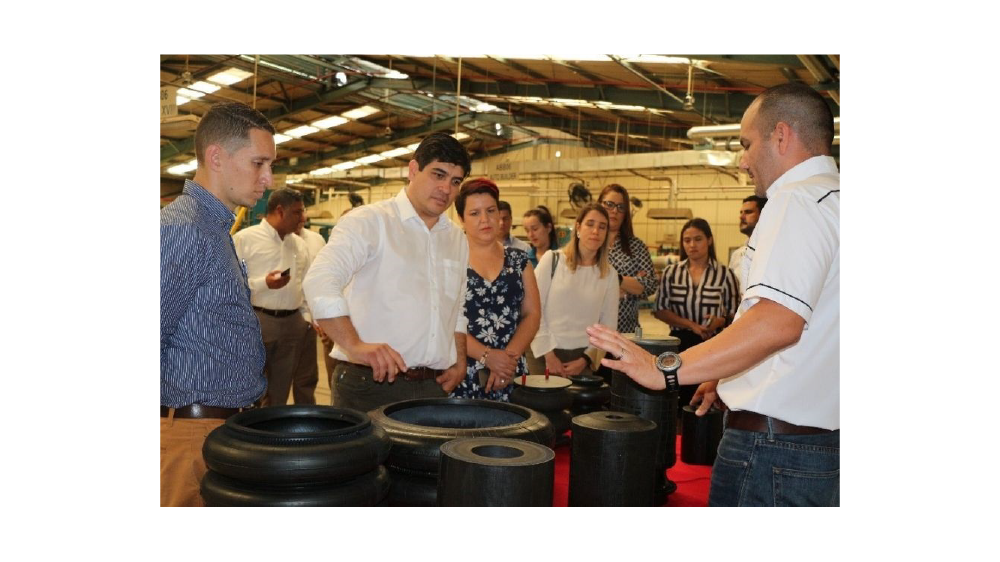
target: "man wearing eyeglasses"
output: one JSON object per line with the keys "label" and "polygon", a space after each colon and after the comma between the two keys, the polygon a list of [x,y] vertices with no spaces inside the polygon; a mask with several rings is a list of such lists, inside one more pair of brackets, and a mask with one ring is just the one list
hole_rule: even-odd
{"label": "man wearing eyeglasses", "polygon": [[459,142],[446,133],[435,133],[422,140],[408,166],[409,184],[392,199],[360,207],[342,218],[311,266],[303,285],[308,304],[321,329],[335,341],[332,356],[339,361],[334,371],[332,394],[334,406],[368,411],[388,403],[417,398],[447,396],[465,376],[467,320],[464,313],[468,244],[463,231],[442,215],[455,200],[462,181],[471,168],[468,153]]}

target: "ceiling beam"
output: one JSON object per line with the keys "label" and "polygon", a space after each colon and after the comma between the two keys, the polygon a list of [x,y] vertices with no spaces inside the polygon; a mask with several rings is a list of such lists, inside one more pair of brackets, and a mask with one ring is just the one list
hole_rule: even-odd
{"label": "ceiling beam", "polygon": [[[313,108],[342,98],[369,88],[370,80],[359,80],[322,94],[309,95],[299,98],[290,104],[267,111],[264,114],[270,122],[275,122],[295,113]],[[193,151],[194,147],[194,136],[178,141],[171,141],[161,147],[161,163],[177,155]]]}
{"label": "ceiling beam", "polygon": [[690,55],[678,55],[676,56],[709,61],[763,64],[787,66],[793,68],[804,68],[802,62],[794,55],[700,55],[692,54]]}
{"label": "ceiling beam", "polygon": [[[637,105],[652,108],[686,112],[682,103],[673,98],[663,96],[660,91],[630,89],[608,86],[602,87],[600,91],[592,86],[560,84],[533,84],[508,81],[482,82],[473,80],[463,81],[462,88],[463,95],[487,95],[503,97],[517,96],[525,97],[579,99],[587,101],[604,101],[624,105]],[[397,79],[376,78],[371,81],[371,88],[385,88],[408,91],[429,89],[430,80],[425,78]],[[742,114],[756,96],[734,92],[729,94],[734,113]],[[439,92],[455,91],[454,79],[438,77],[437,86]],[[725,100],[726,92],[700,94],[712,100],[714,106],[723,107]]]}

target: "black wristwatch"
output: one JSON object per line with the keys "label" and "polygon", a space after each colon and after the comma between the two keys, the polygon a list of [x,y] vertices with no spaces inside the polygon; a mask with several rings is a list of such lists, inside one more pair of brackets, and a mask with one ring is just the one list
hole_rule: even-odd
{"label": "black wristwatch", "polygon": [[678,381],[677,372],[681,365],[681,361],[680,356],[676,353],[667,351],[661,354],[655,359],[655,365],[663,374],[667,390],[672,392],[678,390]]}

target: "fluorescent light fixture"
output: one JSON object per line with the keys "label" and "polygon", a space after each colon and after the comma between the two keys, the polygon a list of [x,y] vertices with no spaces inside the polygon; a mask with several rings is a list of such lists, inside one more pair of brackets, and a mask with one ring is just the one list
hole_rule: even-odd
{"label": "fluorescent light fixture", "polygon": [[610,61],[610,59],[606,55],[599,54],[597,55],[548,55],[546,56],[555,60],[570,61],[601,62]]}
{"label": "fluorescent light fixture", "polygon": [[252,73],[236,68],[230,68],[208,77],[208,81],[223,85],[228,86],[241,81],[254,75]]}
{"label": "fluorescent light fixture", "polygon": [[206,93],[212,93],[220,89],[220,86],[203,81],[198,81],[191,85],[191,89]]}
{"label": "fluorescent light fixture", "polygon": [[524,54],[520,55],[493,55],[499,58],[510,59],[535,60],[546,60],[546,55],[539,55],[529,54],[525,55]]}
{"label": "fluorescent light fixture", "polygon": [[633,111],[645,111],[649,108],[642,106],[627,105],[612,104],[601,107],[608,109],[624,110]]}
{"label": "fluorescent light fixture", "polygon": [[562,157],[561,156],[561,151],[557,150],[555,153],[555,157],[558,158]]}
{"label": "fluorescent light fixture", "polygon": [[465,133],[460,132],[450,135],[455,139],[460,141],[469,138],[469,135]]}
{"label": "fluorescent light fixture", "polygon": [[495,123],[495,129],[498,131],[502,130],[502,125],[499,123]]}
{"label": "fluorescent light fixture", "polygon": [[350,161],[346,162],[343,162],[339,164],[335,165],[330,168],[333,170],[347,170],[358,166],[359,164],[354,161]]}
{"label": "fluorescent light fixture", "polygon": [[406,148],[410,151],[415,151],[418,147],[420,143],[418,142],[406,146]]}
{"label": "fluorescent light fixture", "polygon": [[[198,91],[193,90],[186,88],[181,88],[177,90],[178,98],[183,97],[189,100],[193,99],[197,99],[204,96],[205,93]],[[180,105],[180,102],[177,103]]]}
{"label": "fluorescent light fixture", "polygon": [[380,154],[376,154],[360,158],[355,161],[361,164],[369,164],[380,161],[386,159],[386,157]]}
{"label": "fluorescent light fixture", "polygon": [[325,168],[316,169],[308,172],[309,175],[323,175],[328,174],[335,170],[331,167],[323,167]]}
{"label": "fluorescent light fixture", "polygon": [[354,120],[360,119],[381,111],[379,109],[366,105],[341,113],[341,116]]}
{"label": "fluorescent light fixture", "polygon": [[475,107],[474,111],[478,112],[482,112],[499,111],[499,108],[493,105],[486,103],[481,103]]}
{"label": "fluorescent light fixture", "polygon": [[167,169],[167,172],[176,175],[183,175],[197,168],[197,159],[193,159],[186,163],[176,165],[171,167]]}
{"label": "fluorescent light fixture", "polygon": [[178,106],[182,105],[190,101],[190,99],[186,97],[179,95],[177,95],[175,104]]}
{"label": "fluorescent light fixture", "polygon": [[284,134],[292,137],[299,138],[308,134],[311,134],[319,131],[321,129],[308,125],[303,125],[283,132]]}
{"label": "fluorescent light fixture", "polygon": [[674,57],[659,55],[621,55],[627,62],[648,63],[673,64],[682,64],[687,65],[692,63],[691,59],[683,57]]}
{"label": "fluorescent light fixture", "polygon": [[276,145],[292,140],[293,137],[284,134],[278,133],[274,135],[274,141]]}
{"label": "fluorescent light fixture", "polygon": [[287,184],[291,184],[300,183],[302,180],[302,178],[288,178],[285,183]]}
{"label": "fluorescent light fixture", "polygon": [[553,103],[558,103],[566,105],[577,106],[591,106],[592,104],[585,100],[576,99],[556,98],[552,98],[550,101]]}
{"label": "fluorescent light fixture", "polygon": [[347,77],[345,73],[343,72],[337,72],[335,75],[335,79],[338,85],[341,86],[347,83]]}
{"label": "fluorescent light fixture", "polygon": [[396,79],[405,79],[409,78],[409,75],[400,72],[396,70],[393,70],[383,75],[383,78]]}
{"label": "fluorescent light fixture", "polygon": [[392,158],[406,154],[407,154],[415,150],[405,147],[398,148],[382,152],[381,155],[387,158]]}
{"label": "fluorescent light fixture", "polygon": [[348,122],[348,119],[340,116],[331,116],[312,122],[311,125],[321,129],[325,129],[335,127],[344,123]]}

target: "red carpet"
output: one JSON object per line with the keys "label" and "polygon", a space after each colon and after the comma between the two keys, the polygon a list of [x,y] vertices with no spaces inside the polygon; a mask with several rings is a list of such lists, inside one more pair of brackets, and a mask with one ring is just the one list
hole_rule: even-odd
{"label": "red carpet", "polygon": [[[711,466],[689,465],[681,462],[681,437],[677,436],[677,461],[675,465],[667,470],[667,477],[677,484],[677,489],[673,494],[669,495],[664,506],[673,507],[707,506],[711,472]],[[556,448],[553,506],[564,507],[568,505],[569,469],[570,465],[570,444]]]}

